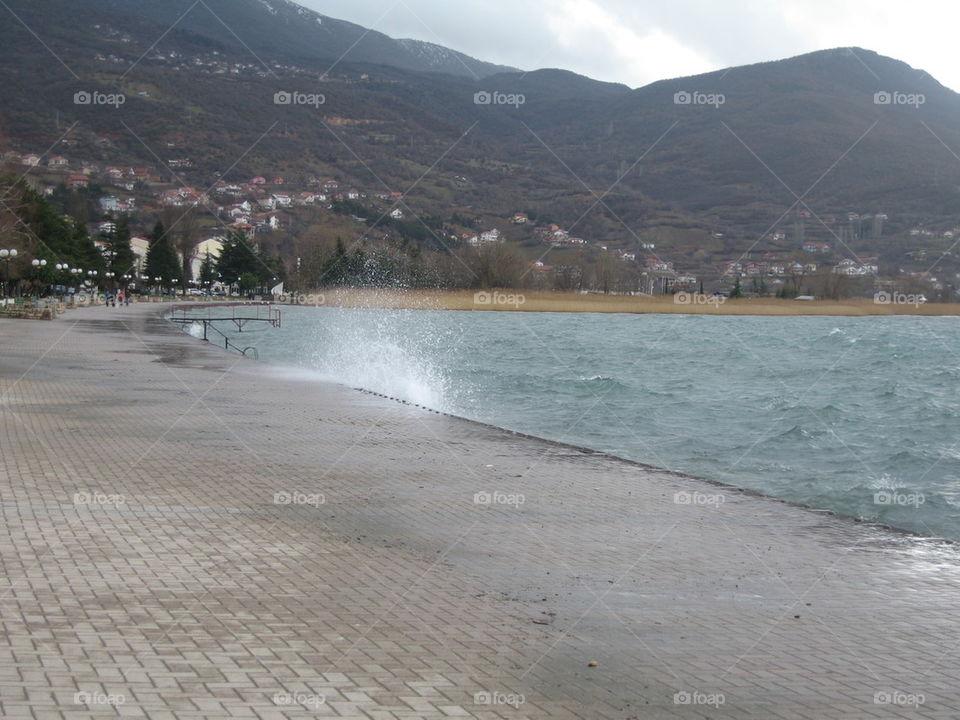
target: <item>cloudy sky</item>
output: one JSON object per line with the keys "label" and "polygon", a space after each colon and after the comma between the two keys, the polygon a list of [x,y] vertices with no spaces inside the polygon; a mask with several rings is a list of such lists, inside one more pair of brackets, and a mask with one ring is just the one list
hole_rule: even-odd
{"label": "cloudy sky", "polygon": [[899,59],[928,72],[947,86],[960,91],[960,63],[956,62],[956,29],[960,14],[956,4],[940,0],[687,0],[296,0],[324,14],[360,24],[396,37],[409,37],[439,43],[484,60],[530,69],[558,66],[598,79],[621,82],[635,88],[656,80],[699,73],[731,66],[782,58],[831,47],[860,46]]}

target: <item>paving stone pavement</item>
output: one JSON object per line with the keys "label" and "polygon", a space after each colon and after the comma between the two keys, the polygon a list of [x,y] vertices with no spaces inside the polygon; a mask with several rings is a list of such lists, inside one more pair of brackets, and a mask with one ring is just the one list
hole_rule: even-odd
{"label": "paving stone pavement", "polygon": [[76,309],[54,322],[0,320],[0,624],[0,715],[4,718],[369,718],[867,718],[960,717],[960,557],[955,546],[862,524],[682,476],[452,418],[356,390],[298,379],[185,336],[158,316],[156,306]]}

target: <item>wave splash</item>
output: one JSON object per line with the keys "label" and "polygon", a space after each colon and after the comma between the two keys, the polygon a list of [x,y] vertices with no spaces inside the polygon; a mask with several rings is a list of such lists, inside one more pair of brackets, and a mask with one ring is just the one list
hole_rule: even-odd
{"label": "wave splash", "polygon": [[325,321],[314,329],[306,362],[322,379],[380,393],[440,411],[447,410],[448,378],[439,362],[443,355],[438,351],[443,339],[442,334],[423,330],[420,321],[415,324],[408,311],[328,309],[322,312]]}

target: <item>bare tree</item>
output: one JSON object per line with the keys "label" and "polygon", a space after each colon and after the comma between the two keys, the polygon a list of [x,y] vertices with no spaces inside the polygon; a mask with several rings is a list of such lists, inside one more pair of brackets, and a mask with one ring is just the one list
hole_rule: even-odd
{"label": "bare tree", "polygon": [[513,246],[505,243],[496,242],[485,244],[477,248],[467,248],[461,255],[465,265],[469,268],[473,276],[472,284],[477,287],[519,287],[522,278],[526,275],[525,270],[526,262],[519,250]]}
{"label": "bare tree", "polygon": [[595,265],[594,270],[595,288],[607,294],[614,289],[617,282],[618,261],[614,255],[607,251],[602,252]]}

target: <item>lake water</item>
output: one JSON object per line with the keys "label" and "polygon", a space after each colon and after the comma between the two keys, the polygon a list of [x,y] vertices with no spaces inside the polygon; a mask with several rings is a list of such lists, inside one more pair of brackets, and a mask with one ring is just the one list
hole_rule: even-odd
{"label": "lake water", "polygon": [[415,311],[284,307],[283,329],[247,328],[242,345],[257,345],[261,360],[280,366],[306,368],[317,378],[380,392],[425,406],[526,433],[607,452],[660,467],[757,490],[770,495],[936,536],[960,539],[960,341],[956,318],[914,317],[827,318],[821,317],[747,317]]}

